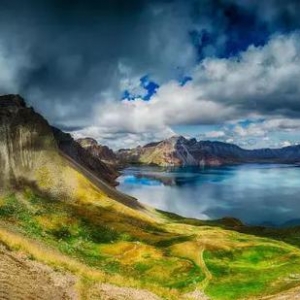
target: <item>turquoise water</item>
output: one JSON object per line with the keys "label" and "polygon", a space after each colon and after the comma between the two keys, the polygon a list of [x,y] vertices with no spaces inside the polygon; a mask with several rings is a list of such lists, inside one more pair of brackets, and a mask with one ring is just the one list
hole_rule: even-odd
{"label": "turquoise water", "polygon": [[292,165],[263,165],[250,164],[244,165],[202,169],[197,167],[170,168],[150,167],[131,167],[124,169],[118,180],[120,184],[118,189],[137,198],[141,202],[163,210],[176,213],[183,216],[204,219],[216,219],[227,216],[236,217],[248,224],[281,225],[287,225],[300,224],[300,167]]}

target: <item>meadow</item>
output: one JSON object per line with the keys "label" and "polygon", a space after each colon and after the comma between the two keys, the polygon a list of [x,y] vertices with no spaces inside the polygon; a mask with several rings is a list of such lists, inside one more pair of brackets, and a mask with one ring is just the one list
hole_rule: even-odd
{"label": "meadow", "polygon": [[153,210],[153,216],[156,216],[158,221],[154,222],[150,219],[130,216],[122,211],[118,212],[108,205],[104,206],[78,202],[63,202],[42,196],[29,189],[3,196],[0,202],[0,213],[1,221],[0,240],[11,249],[22,251],[32,258],[50,265],[56,269],[70,271],[80,278],[79,287],[83,295],[96,282],[108,282],[116,285],[147,289],[165,299],[189,299],[189,293],[199,289],[212,299],[244,299],[258,296],[274,294],[298,285],[300,280],[300,251],[297,246],[287,242],[275,240],[272,236],[276,234],[268,232],[269,237],[260,237],[256,235],[240,233],[229,227],[238,222],[234,220],[207,222],[182,218],[176,215]]}

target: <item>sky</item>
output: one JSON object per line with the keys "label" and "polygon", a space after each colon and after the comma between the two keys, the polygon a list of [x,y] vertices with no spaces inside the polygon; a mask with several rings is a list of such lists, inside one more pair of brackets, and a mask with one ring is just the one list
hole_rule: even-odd
{"label": "sky", "polygon": [[133,147],[177,135],[196,138],[200,140],[214,140],[237,144],[245,148],[282,147],[300,143],[300,47],[300,0],[129,0],[81,0],[0,0],[0,94],[18,93],[53,125],[78,137],[92,137],[114,149]]}

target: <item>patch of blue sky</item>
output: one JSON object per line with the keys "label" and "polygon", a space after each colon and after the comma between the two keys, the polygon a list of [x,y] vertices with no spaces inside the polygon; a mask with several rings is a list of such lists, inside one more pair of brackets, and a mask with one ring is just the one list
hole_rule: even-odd
{"label": "patch of blue sky", "polygon": [[154,94],[156,94],[156,92],[159,87],[159,86],[156,82],[152,81],[149,79],[149,75],[145,75],[140,79],[140,83],[143,88],[147,91],[146,95],[142,98],[144,99],[142,100],[149,101]]}
{"label": "patch of blue sky", "polygon": [[[151,100],[152,96],[156,94],[158,89],[160,86],[159,84],[152,80],[151,80],[149,75],[145,75],[140,78],[140,80],[139,87],[143,89],[145,91],[142,95],[142,93],[138,93],[133,90],[131,90],[127,89],[123,91],[121,96],[121,100],[126,100],[133,101],[137,99],[141,99],[145,101],[147,101]],[[185,75],[181,75],[177,80],[180,86],[183,86],[190,81],[194,80],[191,76]]]}
{"label": "patch of blue sky", "polygon": [[250,125],[255,124],[260,124],[262,123],[267,119],[263,118],[256,118],[254,119],[247,119],[241,120],[237,122],[231,122],[224,124],[224,127],[228,130],[232,130],[237,126],[241,126],[243,128],[248,128]]}
{"label": "patch of blue sky", "polygon": [[136,99],[141,99],[145,101],[149,101],[152,97],[152,96],[156,94],[158,87],[159,89],[159,84],[151,80],[150,79],[149,75],[146,75],[140,78],[140,80],[139,87],[143,88],[145,91],[145,93],[143,94],[139,93],[135,93],[134,91],[127,90],[129,89],[123,91],[121,98],[122,100],[126,100],[133,101]]}
{"label": "patch of blue sky", "polygon": [[263,118],[259,118],[255,119],[246,119],[238,122],[238,125],[243,126],[241,127],[246,128],[252,124],[259,124],[264,122],[266,120]]}
{"label": "patch of blue sky", "polygon": [[137,96],[127,90],[124,90],[121,97],[122,100],[134,100],[138,97]]}

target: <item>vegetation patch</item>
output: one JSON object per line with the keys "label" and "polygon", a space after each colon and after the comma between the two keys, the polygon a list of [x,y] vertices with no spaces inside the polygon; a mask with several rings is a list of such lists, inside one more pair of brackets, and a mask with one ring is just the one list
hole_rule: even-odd
{"label": "vegetation patch", "polygon": [[[214,225],[202,224],[193,225],[194,221],[184,223],[183,219],[171,216],[177,220],[172,221],[169,215],[165,223],[153,223],[130,216],[126,213],[117,211],[113,208],[99,206],[88,203],[62,202],[36,194],[32,190],[28,189],[21,193],[8,195],[0,199],[0,217],[5,224],[20,231],[27,238],[37,240],[47,246],[58,249],[60,253],[73,260],[70,269],[80,273],[84,271],[85,282],[95,282],[99,280],[148,289],[168,299],[179,299],[179,295],[201,289],[213,299],[240,299],[272,294],[300,284],[300,250],[291,245],[265,237],[244,234],[224,229],[218,224]],[[40,254],[39,250],[31,255],[39,258],[45,255],[54,266],[53,255],[48,253]],[[60,259],[57,268],[65,266],[64,259]],[[31,248],[22,242],[19,247],[26,248],[29,253]],[[94,277],[92,270],[96,270],[101,275]]]}
{"label": "vegetation patch", "polygon": [[214,299],[240,299],[249,296],[266,295],[276,293],[299,283],[290,281],[289,278],[292,274],[299,274],[300,257],[299,253],[293,253],[287,248],[267,244],[250,247],[241,248],[236,250],[220,251],[206,251],[204,255],[205,262],[213,277],[211,282],[206,291]]}

